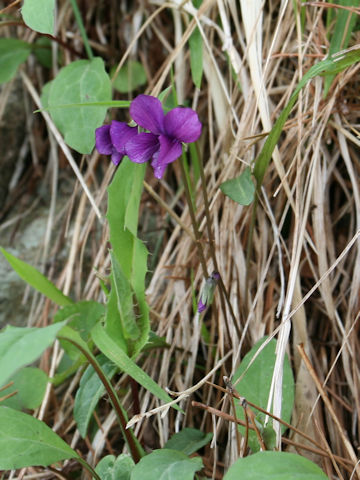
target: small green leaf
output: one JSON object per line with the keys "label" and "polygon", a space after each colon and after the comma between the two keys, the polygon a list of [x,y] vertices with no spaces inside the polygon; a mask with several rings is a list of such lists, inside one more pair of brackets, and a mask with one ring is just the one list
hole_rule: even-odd
{"label": "small green leaf", "polygon": [[25,23],[31,29],[44,34],[54,35],[55,9],[55,0],[24,0],[23,6],[21,10],[22,16]]}
{"label": "small green leaf", "polygon": [[[114,88],[121,93],[128,93],[136,89],[141,86],[146,84],[147,80],[145,70],[143,66],[139,61],[129,60],[120,70],[113,83]],[[110,75],[112,78],[116,69],[114,68],[110,71]]]}
{"label": "small green leaf", "polygon": [[196,27],[191,35],[189,39],[190,55],[190,63],[192,79],[196,87],[199,89],[201,88],[201,84],[203,72],[203,42],[200,30]]}
{"label": "small green leaf", "polygon": [[166,337],[164,336],[160,337],[152,331],[149,331],[148,341],[146,343],[142,349],[142,351],[154,349],[159,348],[170,348],[170,344],[166,342]]}
{"label": "small green leaf", "polygon": [[71,448],[56,434],[44,423],[29,415],[6,407],[0,407],[0,470],[8,470],[31,466],[47,466],[62,460],[72,458],[79,458],[79,455]]}
{"label": "small green leaf", "polygon": [[278,480],[282,479],[287,480],[326,480],[328,478],[320,468],[315,464],[302,456],[284,452],[279,452],[265,451],[243,458],[239,458],[230,468],[224,477],[224,480]]}
{"label": "small green leaf", "polygon": [[111,85],[110,80],[104,68],[104,62],[100,57],[92,60],[81,60],[75,61],[64,67],[50,84],[46,93],[42,98],[43,107],[48,109],[55,124],[63,135],[67,144],[79,152],[84,154],[92,152],[95,142],[95,129],[102,125],[107,111],[107,106],[76,107],[58,108],[65,105],[92,102],[107,102],[111,100]]}
{"label": "small green leaf", "polygon": [[0,41],[0,84],[10,81],[16,74],[17,70],[21,63],[25,62],[31,52],[31,45],[23,41],[17,39],[9,38],[2,38]]}
{"label": "small green leaf", "polygon": [[220,185],[222,192],[230,198],[241,205],[248,205],[252,202],[254,198],[255,188],[254,184],[251,178],[251,171],[248,166],[241,174],[241,175],[225,182]]}
{"label": "small green leaf", "polygon": [[208,432],[208,434],[204,433],[199,430],[192,428],[185,428],[179,432],[174,434],[168,441],[163,448],[170,449],[180,451],[187,455],[191,455],[204,446],[212,440],[213,434]]}
{"label": "small green leaf", "polygon": [[12,255],[4,249],[0,247],[0,250],[17,274],[30,285],[55,303],[61,306],[69,305],[73,303],[71,299],[66,296],[51,282],[42,274],[38,270]]}
{"label": "small green leaf", "polygon": [[[92,338],[95,344],[99,349],[103,353],[124,372],[125,372],[146,389],[166,403],[173,401],[160,386],[149,376],[129,357],[126,354],[108,334],[100,324],[97,324],[92,331]],[[179,409],[175,404],[174,408]]]}
{"label": "small green leaf", "polygon": [[101,459],[101,460],[96,467],[95,471],[98,473],[102,480],[130,480],[131,472],[134,468],[135,464],[131,457],[126,454],[120,454],[117,458],[113,455],[108,455]]}
{"label": "small green leaf", "polygon": [[[276,357],[275,353],[276,345],[276,340],[272,339],[269,343],[259,354],[250,366],[248,366],[258,350],[268,337],[264,337],[256,343],[250,351],[245,356],[236,371],[232,380],[234,384],[240,377],[242,379],[236,384],[235,388],[241,396],[264,409],[266,409],[268,400]],[[294,400],[294,381],[290,363],[286,355],[284,361],[282,396],[282,419],[290,423]],[[258,441],[254,431],[249,431],[249,445],[253,452],[258,451],[259,447]],[[237,415],[239,419],[244,420],[244,412],[238,401],[235,401]],[[254,408],[261,431],[264,417],[264,414],[260,414]],[[271,433],[265,430],[263,439],[268,438],[271,443]],[[246,428],[239,426],[239,430],[243,435]],[[285,431],[284,426],[281,431]]]}
{"label": "small green leaf", "polygon": [[8,326],[0,332],[0,387],[19,369],[31,363],[41,356],[45,349],[49,347],[54,341],[59,330],[64,326],[64,322],[40,328],[30,327],[32,328],[24,328]]}
{"label": "small green leaf", "polygon": [[201,458],[198,457],[190,458],[183,453],[176,450],[164,449],[158,449],[160,450],[155,450],[150,454],[142,458],[138,464],[136,464],[131,474],[131,480],[193,480],[195,472],[200,470],[203,467]]}
{"label": "small green leaf", "polygon": [[28,409],[35,409],[40,406],[46,389],[48,378],[44,371],[33,367],[28,367],[20,370],[8,379],[9,381],[13,381],[13,385],[12,385],[2,392],[5,396],[17,390],[17,394],[1,402],[1,406],[5,406],[13,408],[17,410]]}
{"label": "small green leaf", "polygon": [[[89,365],[81,378],[79,387],[76,394],[74,406],[74,416],[80,435],[85,438],[92,413],[93,413],[99,400],[105,392],[105,388],[99,377],[92,366]],[[96,358],[104,373],[110,381],[118,369],[108,358],[103,355],[96,356]]]}

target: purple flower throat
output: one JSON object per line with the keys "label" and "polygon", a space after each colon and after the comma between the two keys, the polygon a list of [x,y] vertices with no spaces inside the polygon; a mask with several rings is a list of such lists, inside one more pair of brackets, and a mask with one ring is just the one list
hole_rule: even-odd
{"label": "purple flower throat", "polygon": [[156,97],[145,95],[140,95],[132,101],[130,108],[130,115],[135,122],[148,132],[139,132],[137,127],[131,127],[123,122],[114,121],[109,125],[105,125],[96,129],[96,147],[100,154],[110,155],[113,163],[117,166],[126,154],[134,163],[143,163],[150,160],[156,178],[162,178],[167,165],[181,156],[182,150],[182,143],[191,143],[197,140],[201,134],[202,126],[195,111],[190,108],[178,107],[164,114],[161,102]]}

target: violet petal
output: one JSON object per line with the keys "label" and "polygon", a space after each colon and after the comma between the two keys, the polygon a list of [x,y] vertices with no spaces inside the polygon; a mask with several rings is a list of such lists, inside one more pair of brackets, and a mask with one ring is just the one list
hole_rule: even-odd
{"label": "violet petal", "polygon": [[163,133],[163,129],[164,115],[162,107],[160,100],[155,97],[146,95],[138,95],[132,102],[130,106],[130,114],[134,121],[140,126],[148,130],[152,133],[159,135],[159,134]]}
{"label": "violet petal", "polygon": [[126,143],[136,136],[138,133],[137,127],[132,127],[128,126],[125,122],[119,122],[114,120],[111,124],[110,129],[110,137],[113,145],[117,151],[123,155],[125,155],[125,147]]}
{"label": "violet petal", "polygon": [[112,154],[113,148],[113,147],[110,135],[110,125],[103,125],[95,130],[95,135],[96,143],[95,141],[96,148],[100,154],[107,155],[108,155]]}
{"label": "violet petal", "polygon": [[202,313],[206,308],[206,304],[203,303],[201,299],[200,299],[198,303],[198,313]]}
{"label": "violet petal", "polygon": [[152,163],[154,169],[154,173],[155,177],[159,179],[163,176],[166,166],[170,163],[174,161],[181,156],[182,150],[182,146],[180,142],[175,139],[171,139],[164,135],[159,136],[160,147],[158,155],[154,156]]}
{"label": "violet petal", "polygon": [[130,160],[136,163],[143,163],[149,160],[153,155],[159,148],[158,136],[151,133],[139,133],[129,141],[126,143],[125,150]]}
{"label": "violet petal", "polygon": [[111,157],[111,160],[114,165],[118,165],[121,161],[123,159],[124,155],[123,153],[119,153],[114,147],[113,150]]}
{"label": "violet petal", "polygon": [[201,135],[202,126],[199,120],[197,113],[193,110],[191,108],[177,107],[166,114],[164,121],[165,134],[180,141],[180,142],[189,143],[196,141]]}

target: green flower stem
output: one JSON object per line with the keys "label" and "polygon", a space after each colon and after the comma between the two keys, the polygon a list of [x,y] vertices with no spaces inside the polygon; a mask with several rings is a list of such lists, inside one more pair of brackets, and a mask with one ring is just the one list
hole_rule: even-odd
{"label": "green flower stem", "polygon": [[180,164],[182,177],[184,185],[187,202],[190,214],[198,252],[204,276],[207,278],[209,276],[205,259],[203,247],[201,243],[201,236],[196,219],[194,206],[192,200],[189,185],[189,180],[186,174],[186,170],[184,164],[186,161],[184,151],[182,157]]}
{"label": "green flower stem", "polygon": [[132,457],[135,463],[138,463],[142,456],[144,456],[144,452],[140,444],[134,435],[132,430],[126,428],[127,421],[126,418],[126,414],[112,385],[102,370],[95,357],[89,352],[75,341],[67,337],[62,337],[60,336],[57,338],[65,340],[71,343],[80,350],[94,368],[105,388],[108,394],[113,407],[117,415],[122,432],[130,451]]}
{"label": "green flower stem", "polygon": [[237,332],[238,338],[241,338],[241,334],[234,311],[233,310],[229,295],[226,289],[222,279],[217,261],[214,240],[211,225],[211,220],[208,196],[207,194],[205,174],[204,170],[201,156],[198,156],[198,163],[200,175],[202,192],[203,193],[206,221],[207,230],[209,239],[209,243],[210,251],[212,258],[215,270],[220,274],[219,284],[220,288],[220,300],[223,313],[226,323],[227,331],[230,337],[229,325],[228,325],[226,313],[224,297],[225,297],[227,303],[232,317],[235,328]]}
{"label": "green flower stem", "polygon": [[88,57],[91,61],[94,57],[86,32],[82,19],[80,11],[77,4],[76,0],[70,0],[76,21],[78,25],[84,44],[85,49]]}

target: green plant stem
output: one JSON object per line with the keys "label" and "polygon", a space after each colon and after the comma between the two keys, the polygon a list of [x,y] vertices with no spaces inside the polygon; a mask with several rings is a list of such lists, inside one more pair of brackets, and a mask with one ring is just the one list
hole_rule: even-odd
{"label": "green plant stem", "polygon": [[241,334],[239,326],[238,326],[236,317],[231,304],[229,295],[226,289],[222,279],[217,261],[215,248],[215,244],[212,231],[211,224],[211,220],[208,196],[207,194],[205,174],[203,166],[201,157],[198,155],[198,162],[201,182],[201,186],[203,195],[205,211],[207,231],[208,232],[210,252],[211,254],[215,270],[220,274],[219,284],[220,286],[220,299],[221,305],[226,323],[227,331],[230,336],[230,332],[227,320],[224,296],[229,308],[238,337],[241,338]]}
{"label": "green plant stem", "polygon": [[67,337],[60,336],[57,338],[65,340],[71,343],[80,350],[94,368],[105,388],[108,394],[113,407],[117,415],[123,435],[127,443],[132,457],[135,463],[138,463],[144,453],[140,444],[134,435],[132,430],[126,428],[127,421],[125,412],[112,385],[102,370],[95,357],[89,352],[75,341]]}
{"label": "green plant stem", "polygon": [[71,5],[74,13],[75,18],[79,28],[84,44],[85,49],[88,57],[91,61],[94,57],[86,32],[82,19],[80,11],[77,4],[76,0],[70,0]]}
{"label": "green plant stem", "polygon": [[184,165],[185,159],[185,155],[183,151],[182,158],[180,164],[182,177],[184,185],[185,193],[189,210],[196,242],[197,249],[199,254],[200,261],[202,268],[204,276],[208,279],[208,272],[203,249],[201,242],[201,236],[196,219],[194,207],[192,200],[185,168]]}

